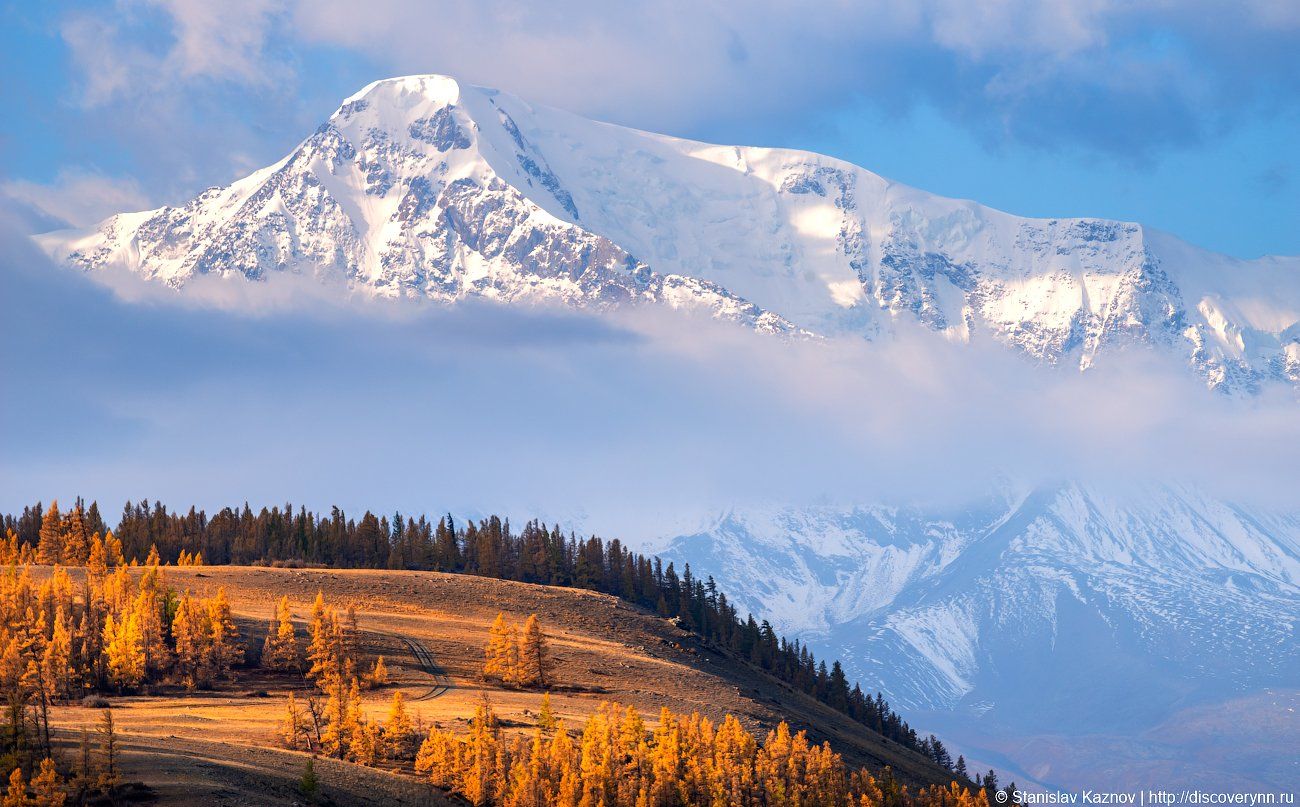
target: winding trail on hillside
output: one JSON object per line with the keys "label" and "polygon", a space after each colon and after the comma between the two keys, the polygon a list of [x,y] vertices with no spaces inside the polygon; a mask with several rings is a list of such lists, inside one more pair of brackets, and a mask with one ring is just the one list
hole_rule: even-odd
{"label": "winding trail on hillside", "polygon": [[419,640],[408,635],[386,632],[380,632],[383,635],[401,642],[417,661],[418,669],[434,678],[434,683],[427,691],[411,700],[416,701],[430,700],[439,697],[449,691],[453,685],[450,679],[446,674],[437,664],[431,651]]}

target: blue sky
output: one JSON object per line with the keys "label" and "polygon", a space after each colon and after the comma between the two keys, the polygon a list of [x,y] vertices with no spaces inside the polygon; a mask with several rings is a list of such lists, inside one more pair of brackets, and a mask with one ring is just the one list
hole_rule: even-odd
{"label": "blue sky", "polygon": [[602,119],[712,141],[807,148],[840,156],[895,179],[941,194],[969,198],[1025,215],[1092,215],[1139,220],[1214,249],[1245,257],[1300,252],[1300,4],[1288,0],[1123,4],[1086,0],[813,4],[688,2],[664,0],[628,5],[569,0],[534,7],[516,3],[310,0],[127,0],[39,4],[5,0],[0,35],[0,95],[7,112],[0,121],[0,183],[35,230],[66,221],[81,224],[118,209],[175,202],[279,158],[351,93],[376,77],[415,72],[445,72]]}

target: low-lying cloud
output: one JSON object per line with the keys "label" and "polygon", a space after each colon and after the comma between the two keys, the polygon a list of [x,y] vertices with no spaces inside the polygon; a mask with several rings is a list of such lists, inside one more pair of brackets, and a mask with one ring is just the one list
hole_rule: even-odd
{"label": "low-lying cloud", "polygon": [[[786,342],[719,323],[648,309],[607,316],[483,305],[390,304],[323,294],[315,280],[285,275],[268,284],[208,279],[183,293],[118,277],[109,289],[50,264],[10,227],[0,243],[7,333],[0,351],[6,382],[0,394],[0,508],[79,494],[97,499],[110,512],[125,498],[158,498],[173,505],[294,502],[383,510],[537,513],[613,534],[649,539],[711,513],[751,503],[953,503],[985,493],[1005,479],[1034,484],[1069,479],[1120,486],[1152,481],[1191,483],[1227,497],[1288,507],[1300,474],[1300,409],[1288,390],[1240,402],[1210,393],[1184,369],[1136,351],[1090,373],[1035,368],[999,349],[952,345],[906,325],[884,341]],[[249,304],[265,292],[274,304]]]}

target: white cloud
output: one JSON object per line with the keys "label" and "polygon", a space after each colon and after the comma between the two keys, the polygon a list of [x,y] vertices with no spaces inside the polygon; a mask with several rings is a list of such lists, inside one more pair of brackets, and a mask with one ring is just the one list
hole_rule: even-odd
{"label": "white cloud", "polygon": [[613,318],[487,305],[455,307],[332,299],[314,281],[285,274],[269,284],[211,278],[180,294],[125,277],[107,278],[121,301],[48,264],[17,240],[7,239],[0,260],[0,287],[23,304],[12,314],[0,361],[26,383],[0,389],[0,406],[23,415],[0,423],[0,437],[9,450],[0,466],[1,509],[60,489],[111,501],[139,495],[211,506],[248,498],[376,508],[586,512],[590,524],[615,533],[652,532],[659,522],[754,502],[905,502],[949,504],[987,493],[995,478],[1046,483],[1066,479],[1119,487],[1157,480],[1187,482],[1226,498],[1292,506],[1300,467],[1300,411],[1290,395],[1238,401],[1212,394],[1185,368],[1136,350],[1088,373],[1035,367],[994,346],[956,345],[903,322],[893,339],[789,342],[659,309],[628,310]]}
{"label": "white cloud", "polygon": [[[1187,145],[1235,123],[1246,109],[1277,109],[1300,96],[1300,22],[1294,3],[1256,0],[1247,3],[1089,0],[1029,0],[791,3],[774,0],[650,0],[633,4],[567,0],[540,5],[506,0],[234,0],[220,4],[194,0],[118,0],[111,13],[79,11],[69,14],[62,29],[83,83],[82,101],[94,106],[125,97],[183,105],[197,81],[294,98],[306,48],[320,46],[355,57],[373,70],[368,79],[407,73],[442,72],[583,114],[654,130],[678,132],[741,121],[807,127],[825,116],[862,103],[896,112],[924,103],[991,140],[1004,137],[1044,146],[1079,145],[1138,160],[1167,145]],[[358,87],[333,87],[340,97]]]}
{"label": "white cloud", "polygon": [[30,219],[45,223],[44,229],[52,229],[56,226],[86,227],[116,213],[148,209],[152,206],[146,194],[134,179],[109,177],[97,173],[80,170],[64,170],[59,173],[53,182],[47,184],[24,180],[11,180],[0,183],[0,194],[28,209]]}
{"label": "white cloud", "polygon": [[166,64],[185,76],[205,76],[220,77],[255,84],[273,79],[277,71],[269,65],[265,49],[274,18],[284,10],[284,0],[223,0],[219,3],[206,0],[139,0],[146,5],[166,13],[173,22],[175,42],[166,56]]}
{"label": "white cloud", "polygon": [[[1293,92],[1300,59],[1285,6],[1265,0],[1249,4],[1038,0],[807,3],[662,0],[628,5],[571,0],[530,7],[511,2],[382,0],[359,7],[345,0],[315,0],[296,4],[293,19],[305,40],[362,51],[391,73],[446,72],[561,107],[651,128],[671,128],[729,117],[777,119],[813,115],[863,99],[897,108],[925,100],[967,123],[1044,143],[1043,128],[1056,137],[1122,151],[1172,139],[1194,140],[1205,128],[1231,120],[1206,120],[1210,109],[1234,110],[1281,85]],[[1117,125],[1142,130],[1142,138],[1116,136]],[[1143,125],[1154,118],[1170,120],[1165,126]]]}
{"label": "white cloud", "polygon": [[[108,14],[83,10],[66,16],[60,32],[82,77],[82,102],[92,106],[108,103],[118,98],[179,90],[178,83],[194,79],[210,79],[260,87],[290,77],[291,71],[283,61],[268,54],[267,46],[276,18],[284,12],[285,0],[224,0],[218,4],[201,0],[118,0]],[[163,22],[159,32],[159,14]]]}

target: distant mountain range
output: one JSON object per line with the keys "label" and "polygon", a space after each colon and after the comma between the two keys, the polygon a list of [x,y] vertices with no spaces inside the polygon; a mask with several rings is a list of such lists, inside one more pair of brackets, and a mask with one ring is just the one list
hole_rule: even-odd
{"label": "distant mountain range", "polygon": [[254,279],[285,271],[329,276],[382,296],[427,297],[445,302],[476,296],[504,302],[557,301],[587,308],[646,303],[702,311],[766,332],[877,335],[898,318],[912,318],[953,341],[990,339],[1043,362],[1090,367],[1111,351],[1136,342],[1170,352],[1215,387],[1245,392],[1271,380],[1300,384],[1300,257],[1241,261],[1201,250],[1137,224],[1094,219],[1029,219],[917,191],[836,159],[793,150],[710,145],[599,123],[441,76],[414,76],[376,82],[355,95],[284,159],[226,187],[210,189],[184,205],[115,216],[84,232],[50,234],[41,241],[55,258],[90,270],[118,264],[178,288],[199,273],[241,274]]}

